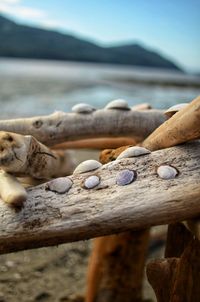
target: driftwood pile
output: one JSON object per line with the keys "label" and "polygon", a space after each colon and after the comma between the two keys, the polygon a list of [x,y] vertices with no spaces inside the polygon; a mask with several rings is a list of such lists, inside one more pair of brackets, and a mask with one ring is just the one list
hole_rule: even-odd
{"label": "driftwood pile", "polygon": [[[90,106],[82,104],[74,107],[73,113],[57,112],[49,116],[0,121],[0,213],[1,217],[0,232],[0,253],[4,253],[108,235],[95,240],[94,247],[89,264],[86,299],[87,302],[116,301],[142,301],[142,283],[146,252],[149,240],[149,227],[154,225],[169,224],[187,220],[187,230],[181,223],[169,225],[165,259],[148,263],[147,272],[149,281],[155,291],[158,301],[197,301],[200,294],[199,226],[197,218],[200,214],[200,132],[200,96],[188,104],[168,111],[166,116],[163,111],[150,109],[145,105],[131,109],[123,100],[112,101],[105,109],[97,110]],[[103,150],[100,155],[101,164],[94,161],[88,161],[79,165],[71,176],[65,177],[73,172],[75,164],[72,154],[65,148],[94,147],[101,149],[112,146],[120,148]],[[26,181],[33,184],[36,180],[39,185],[23,188]],[[138,145],[135,149],[129,146]]]}

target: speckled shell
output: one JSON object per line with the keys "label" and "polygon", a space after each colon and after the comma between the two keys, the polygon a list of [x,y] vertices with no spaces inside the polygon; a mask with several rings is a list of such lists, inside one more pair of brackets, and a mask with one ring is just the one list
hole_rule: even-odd
{"label": "speckled shell", "polygon": [[94,175],[92,175],[85,179],[84,183],[84,187],[88,189],[91,189],[97,186],[97,184],[98,186],[100,182],[100,178],[98,176]]}
{"label": "speckled shell", "polygon": [[167,110],[166,110],[164,114],[168,117],[170,117],[174,115],[174,114],[182,109],[188,105],[188,103],[181,103],[176,105],[175,105],[171,107]]}
{"label": "speckled shell", "polygon": [[131,170],[126,169],[121,171],[117,174],[116,179],[116,181],[117,185],[122,186],[123,186],[127,185],[131,183],[135,180],[136,176],[136,172],[135,171],[131,171]]}
{"label": "speckled shell", "polygon": [[95,160],[87,160],[85,161],[84,161],[78,165],[74,171],[74,173],[83,173],[95,170],[101,167],[102,165],[101,163]]}
{"label": "speckled shell", "polygon": [[158,176],[163,179],[174,179],[178,174],[178,173],[177,169],[171,166],[167,165],[162,165],[158,167],[157,172]]}
{"label": "speckled shell", "polygon": [[134,147],[130,147],[123,151],[117,158],[118,160],[124,158],[128,158],[135,157],[148,154],[152,152],[150,151],[145,148],[137,146],[132,146]]}
{"label": "speckled shell", "polygon": [[90,113],[96,110],[94,107],[88,104],[82,103],[81,103],[74,105],[72,108],[72,112],[77,113]]}
{"label": "speckled shell", "polygon": [[126,100],[121,99],[117,99],[115,100],[114,100],[110,102],[106,105],[105,109],[111,109],[126,110],[130,110],[130,109]]}
{"label": "speckled shell", "polygon": [[57,178],[50,181],[46,184],[45,189],[51,191],[61,194],[63,194],[69,191],[69,190],[72,186],[72,182],[70,178],[66,177],[59,177],[61,178]]}

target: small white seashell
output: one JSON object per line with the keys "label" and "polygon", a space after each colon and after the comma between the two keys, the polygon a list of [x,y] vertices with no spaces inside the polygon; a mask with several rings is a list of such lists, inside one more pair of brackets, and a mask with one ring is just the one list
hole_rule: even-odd
{"label": "small white seashell", "polygon": [[91,175],[93,176],[89,176],[88,179],[87,177],[84,183],[84,185],[87,189],[91,189],[97,186],[100,182],[100,178],[98,176],[94,175]]}
{"label": "small white seashell", "polygon": [[114,100],[110,102],[106,105],[105,109],[111,109],[126,110],[130,110],[130,109],[126,100],[121,99],[117,99],[115,100]]}
{"label": "small white seashell", "polygon": [[174,167],[167,165],[162,165],[158,167],[157,172],[158,176],[163,179],[173,179],[178,175],[178,171]]}
{"label": "small white seashell", "polygon": [[69,191],[69,190],[72,186],[72,182],[70,178],[66,177],[61,177],[52,180],[47,183],[46,184],[45,189],[51,191],[61,194],[63,194]]}
{"label": "small white seashell", "polygon": [[123,151],[117,158],[118,160],[124,158],[128,158],[135,157],[151,153],[152,152],[146,149],[147,148],[136,146],[132,146],[134,147],[130,147]]}
{"label": "small white seashell", "polygon": [[168,117],[170,118],[172,116],[177,112],[179,111],[188,105],[188,103],[179,103],[181,104],[177,104],[171,107],[167,110],[166,110],[164,114]]}
{"label": "small white seashell", "polygon": [[74,105],[72,108],[72,112],[77,113],[90,113],[96,110],[94,107],[88,104],[82,103],[81,103]]}
{"label": "small white seashell", "polygon": [[95,170],[101,167],[102,165],[101,163],[95,160],[87,160],[85,161],[84,161],[78,165],[75,169],[73,173],[83,173]]}

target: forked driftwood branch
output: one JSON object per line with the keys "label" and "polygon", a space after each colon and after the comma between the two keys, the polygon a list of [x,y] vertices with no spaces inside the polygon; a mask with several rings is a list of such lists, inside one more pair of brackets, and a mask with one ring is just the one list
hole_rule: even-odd
{"label": "forked driftwood branch", "polygon": [[49,179],[55,177],[71,174],[74,168],[75,164],[74,159],[73,161],[69,151],[54,151],[42,144],[33,137],[29,135],[25,136],[19,134],[8,132],[0,131],[0,169],[1,169],[16,176],[29,176],[40,179]]}
{"label": "forked driftwood branch", "polygon": [[[0,201],[0,214],[1,218],[0,231],[0,253],[5,253],[20,250],[45,246],[102,236],[130,230],[142,229],[150,226],[180,221],[200,215],[200,205],[199,201],[200,191],[200,142],[197,141],[180,146],[153,152],[144,156],[112,162],[90,173],[76,174],[70,177],[73,183],[71,188],[66,194],[61,194],[51,191],[46,191],[46,184],[28,189],[28,198],[22,209],[17,212]],[[118,172],[125,169],[135,170],[138,178],[132,183],[126,186],[119,186],[115,183]],[[179,172],[178,176],[174,179],[166,180],[159,178],[156,172],[157,167],[164,163],[174,166]],[[96,174],[102,179],[96,188],[89,190],[84,188],[83,181],[90,175]]]}
{"label": "forked driftwood branch", "polygon": [[0,121],[0,131],[13,132],[24,135],[31,135],[44,144],[50,146],[67,141],[72,141],[80,139],[96,138],[101,137],[133,137],[140,141],[144,139],[166,120],[166,118],[161,110],[154,110],[140,111],[130,110],[108,109],[100,109],[102,110],[97,110],[90,113],[72,113],[56,112],[48,116],[42,116],[29,118],[9,120],[4,120]]}

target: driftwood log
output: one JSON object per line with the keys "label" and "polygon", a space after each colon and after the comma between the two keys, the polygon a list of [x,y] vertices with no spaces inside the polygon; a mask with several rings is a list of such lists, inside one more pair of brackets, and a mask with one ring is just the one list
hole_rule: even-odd
{"label": "driftwood log", "polygon": [[121,110],[113,109],[111,110],[101,109],[88,114],[84,114],[56,112],[51,115],[20,119],[8,120],[4,120],[0,121],[0,131],[13,132],[24,135],[32,135],[39,141],[50,146],[67,141],[73,141],[73,140],[103,137],[133,137],[138,140],[141,141],[154,131],[159,126],[166,120],[164,113],[160,110],[137,111],[133,110]]}
{"label": "driftwood log", "polygon": [[[180,146],[153,152],[151,154],[130,159],[124,159],[110,163],[95,171],[71,176],[73,184],[68,193],[60,194],[46,190],[45,184],[28,189],[28,198],[22,209],[16,212],[0,201],[0,215],[1,219],[0,230],[0,253],[5,253],[20,250],[45,246],[102,236],[124,231],[141,229],[155,225],[166,224],[191,218],[200,215],[200,205],[199,201],[200,191],[200,142],[197,141]],[[117,186],[116,181],[116,176],[119,171],[124,169],[136,170],[138,178],[128,186]],[[175,179],[167,180],[160,179],[156,172],[157,167],[163,163],[173,165],[180,173]],[[99,186],[89,191],[84,188],[82,183],[87,176],[97,174],[101,179]]]}

